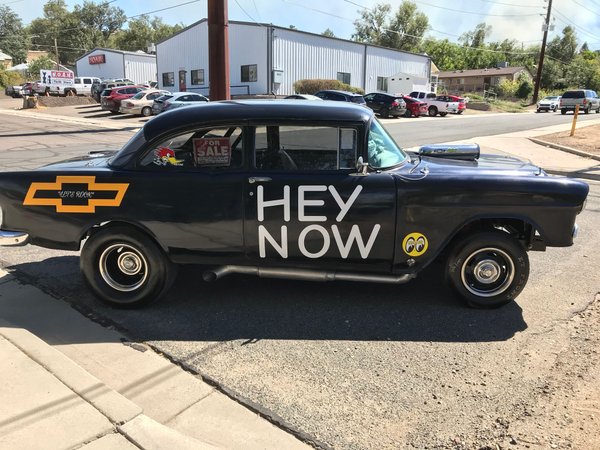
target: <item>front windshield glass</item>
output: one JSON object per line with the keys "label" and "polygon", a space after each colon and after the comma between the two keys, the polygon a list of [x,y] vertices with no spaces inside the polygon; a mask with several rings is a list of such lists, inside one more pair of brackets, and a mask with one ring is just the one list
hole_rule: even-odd
{"label": "front windshield glass", "polygon": [[371,167],[377,169],[384,169],[399,165],[407,159],[406,153],[398,146],[379,122],[375,118],[371,124],[368,137],[368,162]]}
{"label": "front windshield glass", "polygon": [[143,98],[146,94],[146,92],[144,91],[140,91],[140,92],[133,96],[132,99],[135,100],[139,100]]}
{"label": "front windshield glass", "polygon": [[555,100],[559,98],[556,96],[548,96],[547,98],[546,96],[544,100]]}

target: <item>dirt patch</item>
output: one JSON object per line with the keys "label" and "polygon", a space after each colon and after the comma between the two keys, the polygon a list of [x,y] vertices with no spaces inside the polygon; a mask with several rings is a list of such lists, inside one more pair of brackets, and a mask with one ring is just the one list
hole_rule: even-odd
{"label": "dirt patch", "polygon": [[591,154],[600,155],[600,125],[594,125],[576,129],[574,136],[570,137],[570,130],[562,132],[549,134],[537,137],[541,140],[551,143],[565,146],[590,153]]}
{"label": "dirt patch", "polygon": [[50,96],[47,97],[43,96],[39,96],[38,101],[38,105],[46,107],[59,107],[79,105],[98,104],[94,99],[90,97],[80,96],[68,96],[64,97]]}

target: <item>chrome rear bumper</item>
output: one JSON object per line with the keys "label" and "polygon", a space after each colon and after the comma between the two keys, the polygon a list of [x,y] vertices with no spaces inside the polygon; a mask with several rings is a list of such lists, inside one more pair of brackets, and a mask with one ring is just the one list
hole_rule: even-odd
{"label": "chrome rear bumper", "polygon": [[29,236],[27,233],[11,231],[4,231],[0,230],[0,246],[19,246],[26,245],[29,238]]}

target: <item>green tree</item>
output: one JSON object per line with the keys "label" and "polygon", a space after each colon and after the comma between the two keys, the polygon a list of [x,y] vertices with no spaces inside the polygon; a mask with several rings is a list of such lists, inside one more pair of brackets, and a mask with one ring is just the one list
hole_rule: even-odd
{"label": "green tree", "polygon": [[568,86],[591,89],[596,90],[600,90],[600,58],[587,59],[584,55],[577,55],[569,66],[565,69],[565,80]]}
{"label": "green tree", "polygon": [[578,46],[576,33],[574,27],[568,26],[562,30],[562,37],[557,36],[548,43],[546,51],[549,56],[569,64],[577,54]]}
{"label": "green tree", "polygon": [[28,71],[28,80],[38,80],[40,75],[40,70],[54,70],[56,67],[56,62],[51,58],[47,56],[41,56],[29,64]]}
{"label": "green tree", "polygon": [[377,4],[371,9],[365,9],[361,11],[361,17],[354,22],[355,30],[352,36],[356,41],[374,44],[407,51],[418,51],[424,35],[428,27],[428,19],[426,15],[418,11],[416,3],[408,0],[403,0],[393,17],[388,17],[392,10],[391,5],[383,3]]}
{"label": "green tree", "polygon": [[11,10],[8,6],[0,5],[0,50],[5,53],[10,55],[13,59],[14,64],[22,63],[26,61],[27,51],[29,44],[22,22],[18,15]]}
{"label": "green tree", "polygon": [[465,53],[461,46],[455,43],[450,42],[448,39],[440,40],[430,38],[425,40],[422,46],[422,50],[429,56],[439,69],[443,71],[462,70],[466,68]]}
{"label": "green tree", "polygon": [[133,51],[141,50],[146,52],[149,44],[158,42],[170,36],[183,29],[183,25],[179,24],[171,26],[162,22],[162,19],[155,17],[151,19],[146,14],[137,18],[129,21],[127,29],[117,33],[111,43],[111,45],[122,50]]}
{"label": "green tree", "polygon": [[517,80],[518,84],[517,89],[515,93],[518,98],[523,99],[527,99],[534,89],[533,84],[530,77],[522,73]]}
{"label": "green tree", "polygon": [[483,47],[485,42],[485,38],[491,34],[492,28],[484,22],[477,25],[474,30],[463,33],[459,38],[459,42],[460,42],[465,46],[472,47],[476,48]]}
{"label": "green tree", "polygon": [[321,33],[324,36],[331,37],[335,37],[335,35],[331,29],[328,28]]}

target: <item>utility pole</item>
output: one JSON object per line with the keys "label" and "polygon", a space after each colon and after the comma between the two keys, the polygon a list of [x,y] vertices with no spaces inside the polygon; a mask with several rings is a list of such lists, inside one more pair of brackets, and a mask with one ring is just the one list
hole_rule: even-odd
{"label": "utility pole", "polygon": [[209,77],[210,91],[209,96],[211,101],[216,100],[230,100],[229,54],[228,37],[228,19],[227,0],[208,0],[208,34],[209,56]]}
{"label": "utility pole", "polygon": [[538,100],[540,86],[546,46],[548,31],[550,27],[551,12],[552,4],[552,0],[548,0],[548,4],[547,13],[544,26],[543,27],[544,32],[542,44],[535,83],[533,97],[533,104],[536,104]]}
{"label": "utility pole", "polygon": [[57,43],[57,39],[55,36],[54,41],[55,50],[56,64],[56,69],[58,72],[59,68],[59,56]]}

